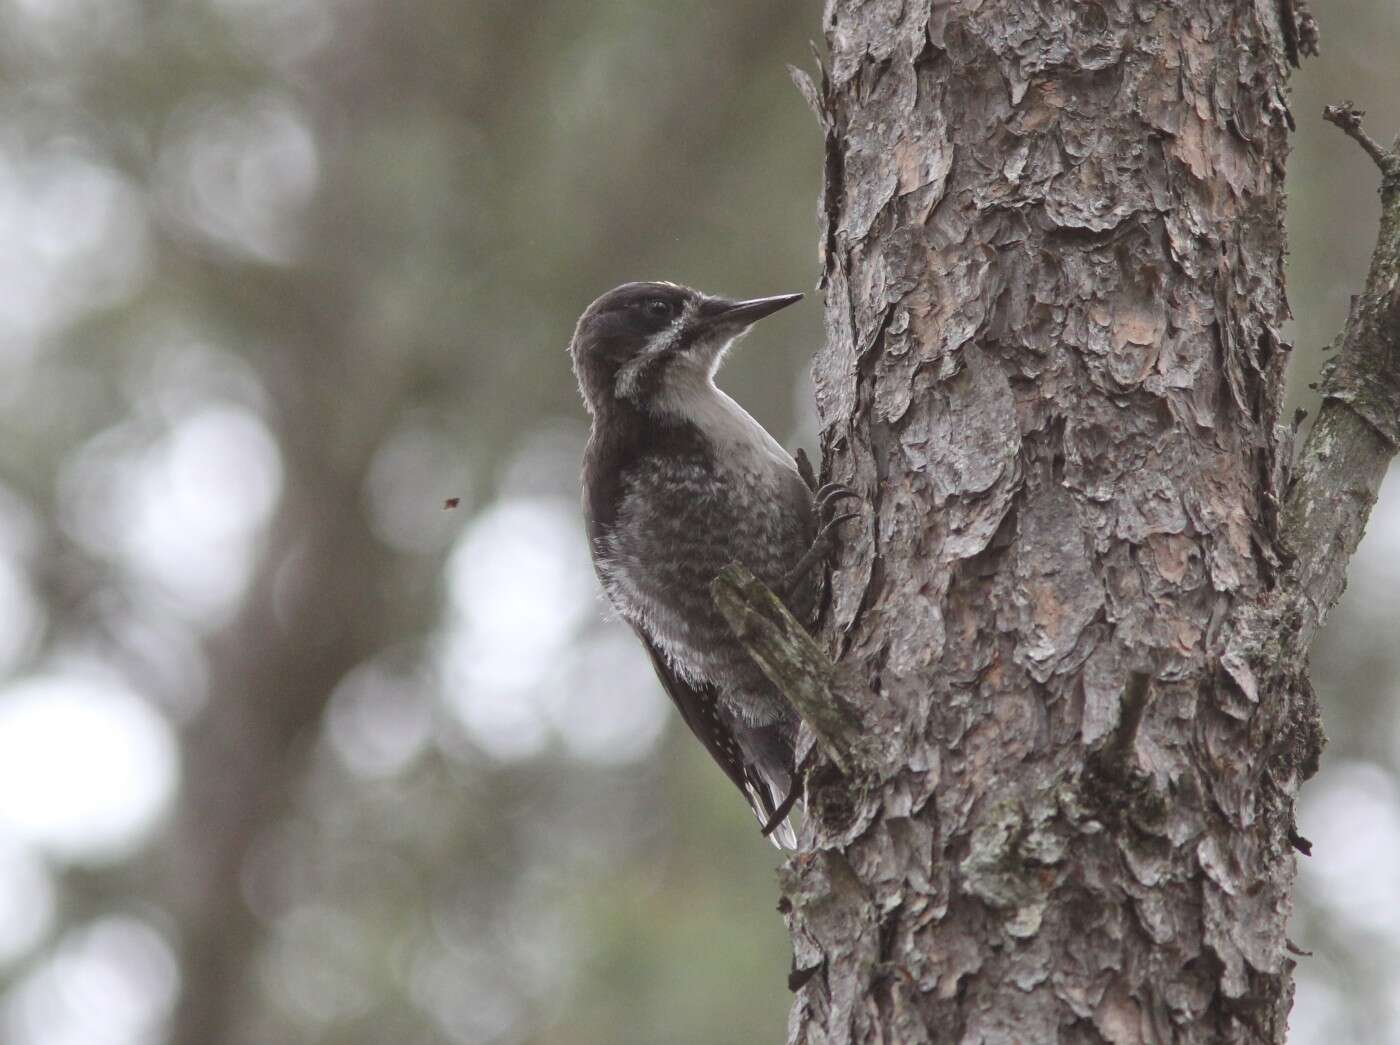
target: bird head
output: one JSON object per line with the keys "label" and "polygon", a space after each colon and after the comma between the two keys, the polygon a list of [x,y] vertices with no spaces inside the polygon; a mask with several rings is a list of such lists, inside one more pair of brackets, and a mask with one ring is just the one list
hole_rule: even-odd
{"label": "bird head", "polygon": [[675,400],[679,390],[709,386],[729,347],[759,320],[801,299],[801,293],[745,300],[709,296],[690,288],[667,282],[626,283],[602,295],[587,308],[579,320],[569,350],[588,411],[595,416],[620,402],[648,414]]}

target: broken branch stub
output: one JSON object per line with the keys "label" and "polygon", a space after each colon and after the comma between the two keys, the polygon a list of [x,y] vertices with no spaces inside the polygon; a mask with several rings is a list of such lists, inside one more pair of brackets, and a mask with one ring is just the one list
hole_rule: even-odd
{"label": "broken branch stub", "polygon": [[820,748],[841,772],[847,776],[875,774],[885,762],[883,746],[867,731],[861,708],[874,698],[830,658],[772,591],[739,564],[731,564],[718,575],[711,587],[713,601],[741,643],[810,728]]}

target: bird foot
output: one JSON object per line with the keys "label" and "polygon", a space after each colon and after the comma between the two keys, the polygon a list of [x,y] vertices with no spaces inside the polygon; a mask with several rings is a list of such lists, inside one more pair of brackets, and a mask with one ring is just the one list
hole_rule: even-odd
{"label": "bird foot", "polygon": [[834,513],[834,504],[845,498],[860,498],[860,494],[843,484],[831,482],[824,485],[816,491],[814,499],[819,526],[817,534],[807,551],[783,580],[778,593],[785,603],[818,564],[823,563],[831,551],[834,543],[834,530],[843,522],[861,517],[861,512]]}

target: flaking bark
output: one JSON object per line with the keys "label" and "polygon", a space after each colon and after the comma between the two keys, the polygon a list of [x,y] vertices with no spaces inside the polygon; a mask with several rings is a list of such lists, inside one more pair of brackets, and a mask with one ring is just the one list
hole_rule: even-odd
{"label": "flaking bark", "polygon": [[[795,943],[790,1042],[1283,1042],[1293,989],[1285,934],[1294,870],[1293,800],[1322,743],[1304,669],[1307,644],[1332,600],[1393,445],[1335,379],[1297,481],[1288,486],[1289,432],[1278,423],[1284,371],[1283,201],[1288,58],[1316,50],[1310,19],[1293,25],[1294,5],[1071,3],[830,1],[825,14],[831,66],[819,85],[797,76],[826,131],[823,255],[829,341],[814,365],[826,476],[861,490],[871,507],[867,532],[843,541],[822,636],[838,662],[878,696],[862,713],[873,733],[901,737],[903,759],[874,786],[846,791],[843,777],[814,771],[802,851],[784,868],[782,903]],[[1370,287],[1348,331],[1383,327],[1366,308],[1383,297]],[[1315,510],[1339,489],[1353,498],[1336,517]],[[1311,527],[1339,533],[1315,561]],[[1344,477],[1327,471],[1340,452],[1351,462]]]}

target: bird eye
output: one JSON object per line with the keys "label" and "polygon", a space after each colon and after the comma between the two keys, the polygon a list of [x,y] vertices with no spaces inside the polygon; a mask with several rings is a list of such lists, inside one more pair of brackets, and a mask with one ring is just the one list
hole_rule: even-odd
{"label": "bird eye", "polygon": [[672,307],[671,303],[664,299],[658,298],[653,298],[644,302],[643,307],[646,313],[650,316],[657,318],[669,318],[672,313]]}

